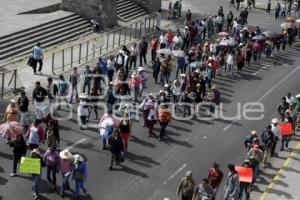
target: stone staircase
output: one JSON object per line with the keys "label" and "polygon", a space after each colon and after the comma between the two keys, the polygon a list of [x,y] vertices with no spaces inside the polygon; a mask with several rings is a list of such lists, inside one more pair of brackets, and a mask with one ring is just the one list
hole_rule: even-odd
{"label": "stone staircase", "polygon": [[130,21],[143,16],[147,15],[148,13],[145,9],[136,4],[129,0],[117,0],[117,15],[120,20],[125,21]]}
{"label": "stone staircase", "polygon": [[33,46],[39,41],[42,45],[43,49],[68,40],[73,39],[81,35],[88,34],[91,30],[90,26],[88,21],[76,14],[73,14],[68,16],[46,23],[8,35],[0,37],[0,64],[8,61],[16,57],[20,57],[31,54]]}

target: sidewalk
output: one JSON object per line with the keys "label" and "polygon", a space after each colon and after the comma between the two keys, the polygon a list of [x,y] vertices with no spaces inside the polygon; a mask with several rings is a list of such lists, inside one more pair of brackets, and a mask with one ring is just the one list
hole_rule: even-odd
{"label": "sidewalk", "polygon": [[296,139],[297,142],[295,147],[291,153],[290,153],[278,172],[274,177],[268,186],[266,190],[259,199],[260,200],[286,200],[288,199],[299,200],[300,198],[299,182],[300,178],[299,162],[300,160],[300,144],[299,139]]}

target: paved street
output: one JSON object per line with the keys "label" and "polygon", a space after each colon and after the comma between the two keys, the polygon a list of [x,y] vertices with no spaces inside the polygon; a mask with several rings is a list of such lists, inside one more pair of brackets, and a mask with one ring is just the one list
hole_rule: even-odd
{"label": "paved street", "polygon": [[[166,197],[175,200],[175,191],[180,180],[187,170],[193,170],[194,178],[198,182],[207,176],[207,171],[215,161],[220,163],[222,171],[227,174],[226,167],[228,163],[241,164],[245,156],[246,152],[243,144],[244,138],[252,129],[256,129],[259,134],[276,114],[276,109],[281,97],[289,91],[293,94],[299,93],[300,78],[300,59],[299,54],[300,44],[278,54],[273,59],[264,59],[258,64],[252,64],[245,68],[241,76],[229,77],[219,76],[213,81],[221,91],[224,112],[224,116],[236,116],[238,103],[244,104],[248,102],[260,102],[264,104],[264,119],[257,121],[249,121],[244,119],[236,120],[217,119],[212,122],[198,119],[183,121],[173,120],[167,129],[167,138],[163,141],[147,137],[146,129],[141,126],[141,120],[134,123],[133,131],[136,138],[130,142],[128,155],[124,163],[115,170],[108,171],[110,153],[101,149],[99,134],[96,128],[91,128],[86,131],[80,131],[77,122],[77,108],[73,107],[71,120],[60,121],[61,139],[61,148],[70,147],[72,152],[79,152],[87,158],[88,172],[87,186],[89,195],[84,199],[95,200],[160,200]],[[29,175],[24,175],[13,178],[9,177],[12,166],[12,151],[1,139],[0,146],[0,199],[7,200],[31,199],[31,181]],[[228,13],[228,1],[210,0],[203,0],[200,5],[198,0],[184,0],[184,9],[191,8],[192,12],[204,14],[215,14],[220,4],[224,6],[224,14]],[[266,170],[258,182],[258,186],[252,194],[251,199],[258,199],[280,167],[289,152],[281,152],[278,158],[271,159],[272,167]],[[275,21],[273,16],[267,16],[263,10],[252,10],[249,15],[249,24],[258,25],[264,29],[279,32],[280,21]],[[57,194],[49,192],[44,170],[41,192],[43,199],[55,200],[60,198]],[[276,196],[268,198],[273,200],[288,199],[288,195],[282,196],[284,188],[276,188],[280,197]],[[160,86],[155,84],[150,77],[148,91],[155,92],[159,91]],[[69,114],[68,110],[63,110],[59,114],[64,117]],[[221,199],[223,192],[220,188],[217,199]],[[1,102],[1,110],[3,110],[5,103]],[[97,125],[96,121],[91,120],[91,124]],[[72,199],[71,194],[64,199]],[[151,77],[150,68],[147,76]],[[297,168],[294,162],[293,169]]]}

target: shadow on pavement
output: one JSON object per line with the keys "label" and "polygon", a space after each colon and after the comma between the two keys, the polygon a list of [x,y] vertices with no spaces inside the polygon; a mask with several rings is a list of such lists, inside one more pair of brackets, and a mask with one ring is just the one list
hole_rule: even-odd
{"label": "shadow on pavement", "polygon": [[142,156],[135,154],[131,152],[127,152],[126,154],[126,158],[124,158],[130,162],[137,164],[144,167],[151,168],[153,164],[154,165],[161,165],[161,164],[155,161],[151,158],[147,156]]}
{"label": "shadow on pavement", "polygon": [[134,142],[142,145],[143,146],[147,147],[154,148],[157,146],[153,144],[143,140],[135,136],[134,136],[132,140],[132,142]]}
{"label": "shadow on pavement", "polygon": [[128,167],[122,164],[120,164],[118,165],[122,168],[115,168],[112,170],[117,171],[123,171],[129,174],[136,175],[134,176],[139,176],[143,178],[149,178],[149,177],[146,173],[140,172],[131,168]]}

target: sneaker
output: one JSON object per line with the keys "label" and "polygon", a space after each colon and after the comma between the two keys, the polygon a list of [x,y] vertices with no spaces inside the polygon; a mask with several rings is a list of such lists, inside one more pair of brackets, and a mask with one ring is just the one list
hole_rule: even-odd
{"label": "sneaker", "polygon": [[12,177],[14,177],[18,174],[14,173],[11,173],[10,176]]}

